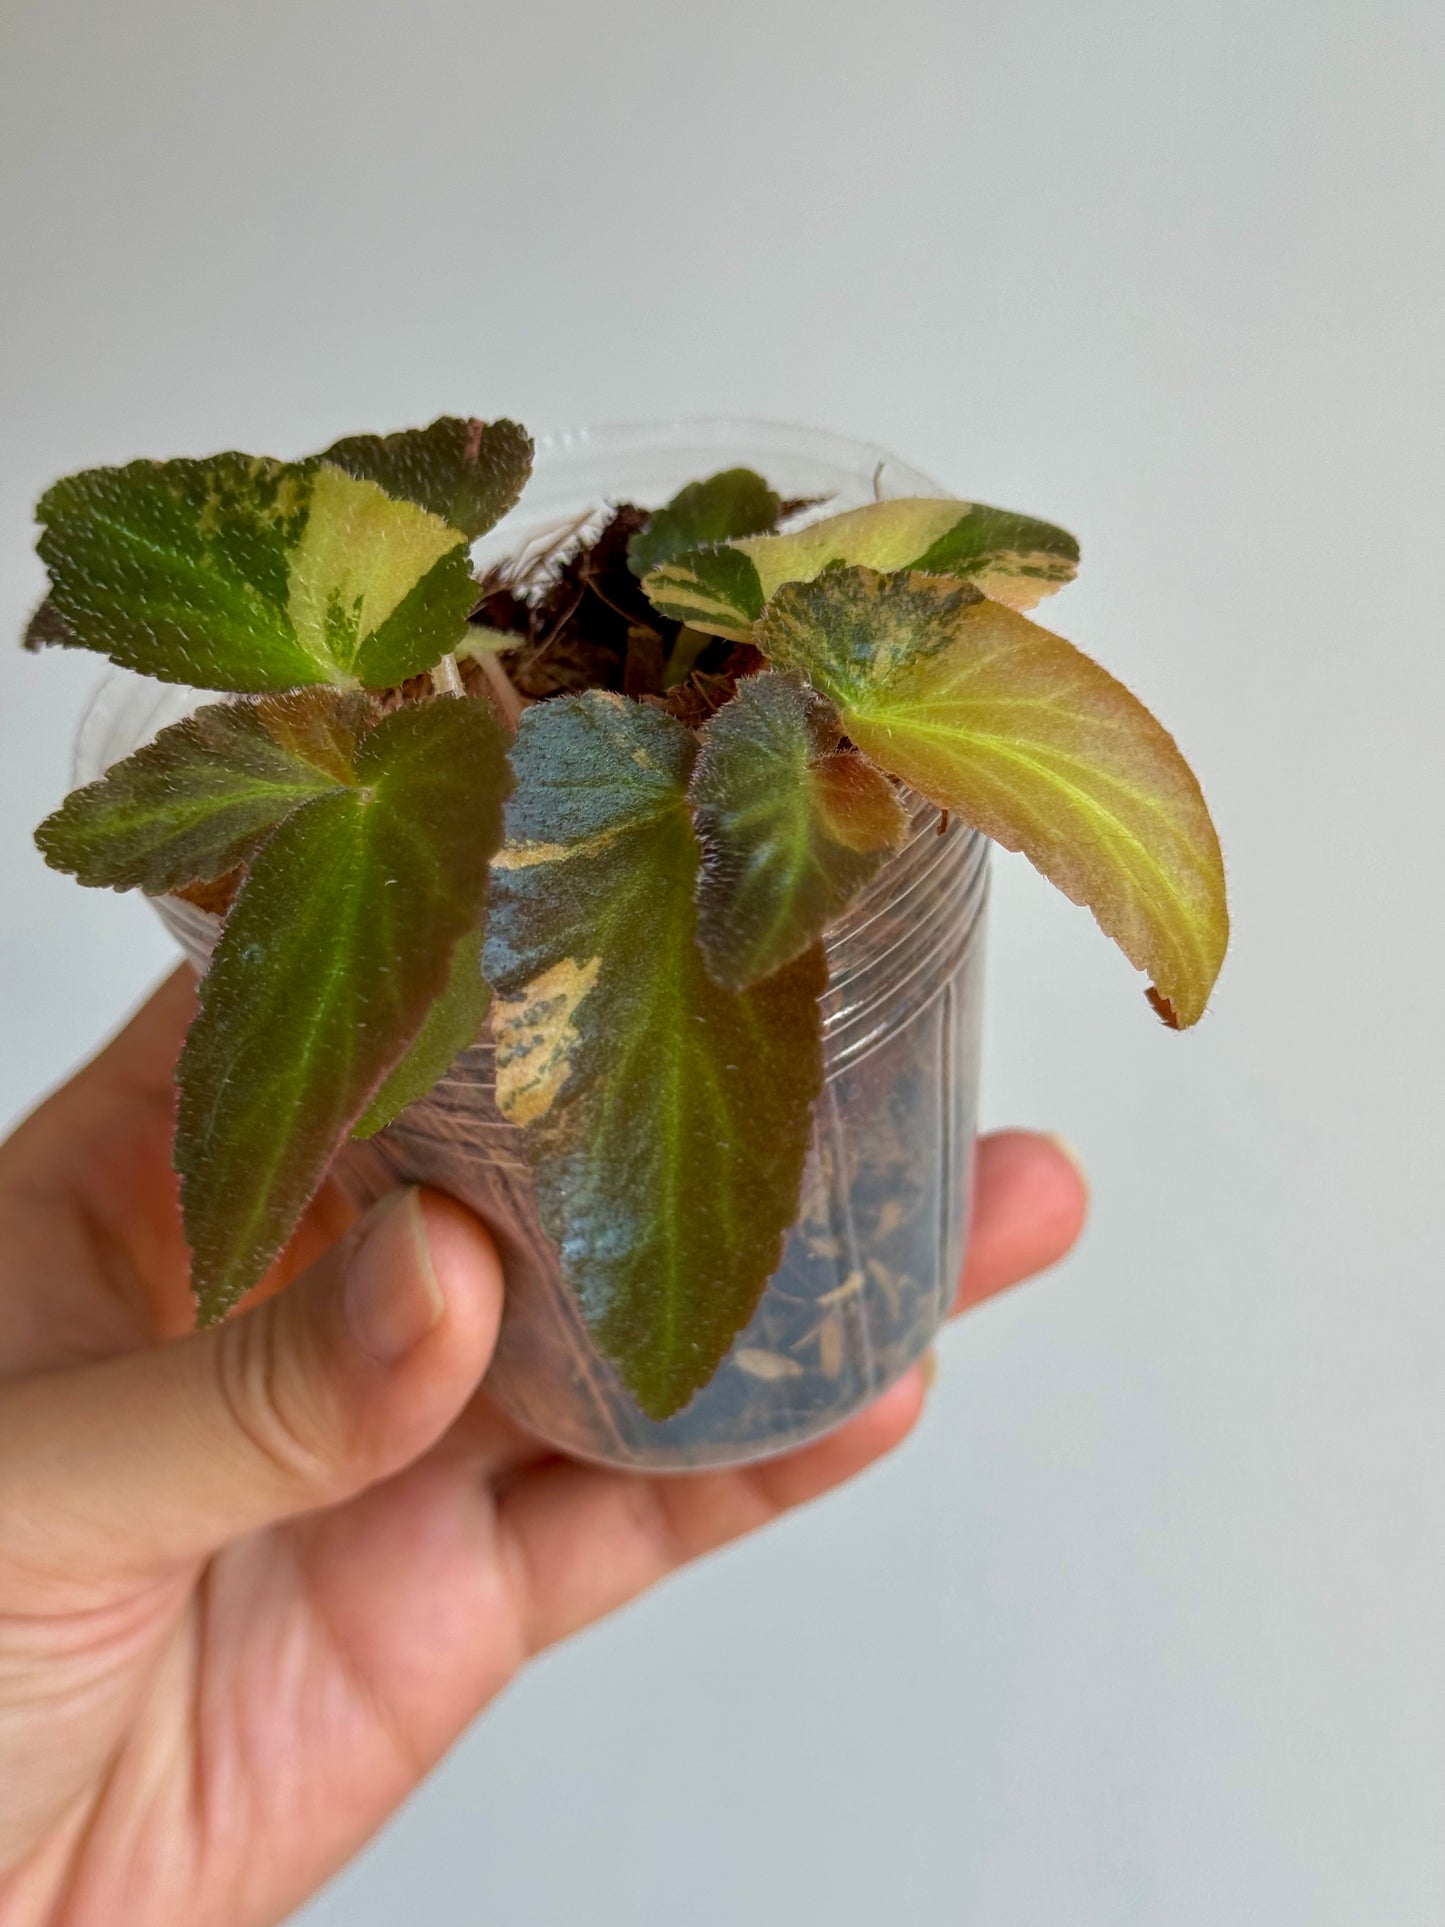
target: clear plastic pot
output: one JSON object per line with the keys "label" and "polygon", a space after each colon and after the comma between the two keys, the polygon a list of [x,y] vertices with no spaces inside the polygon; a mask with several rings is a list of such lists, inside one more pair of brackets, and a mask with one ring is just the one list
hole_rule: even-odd
{"label": "clear plastic pot", "polygon": [[[830,1430],[875,1399],[927,1349],[952,1300],[966,1241],[975,1124],[988,844],[918,803],[909,841],[826,938],[830,977],[824,1003],[825,1073],[798,1217],[755,1315],[712,1380],[684,1411],[661,1423],[645,1418],[589,1338],[541,1226],[517,1131],[496,1111],[490,1039],[463,1053],[436,1088],[372,1141],[348,1149],[342,1173],[362,1201],[400,1182],[426,1182],[463,1200],[489,1224],[505,1257],[506,1301],[500,1342],[486,1385],[499,1404],[552,1446],[591,1459],[652,1472],[743,1463],[779,1453]],[[941,492],[880,450],[804,430],[745,421],[585,431],[543,439],[524,504],[480,545],[481,562],[508,555],[612,500],[657,505],[690,480],[733,464],[755,467],[785,496],[827,496],[826,513],[884,496]],[[202,698],[116,671],[104,682],[80,728],[75,778],[88,781]],[[208,914],[169,898],[156,907],[197,967],[204,969],[218,926]]]}

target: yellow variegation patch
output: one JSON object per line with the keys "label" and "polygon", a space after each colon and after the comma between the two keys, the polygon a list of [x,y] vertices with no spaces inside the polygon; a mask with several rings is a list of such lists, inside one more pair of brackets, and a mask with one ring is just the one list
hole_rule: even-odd
{"label": "yellow variegation patch", "polygon": [[535,1172],[541,1223],[558,1243],[562,1272],[596,1341],[651,1418],[670,1417],[709,1379],[754,1310],[796,1209],[812,1101],[821,1082],[822,949],[816,944],[757,987],[729,991],[710,978],[698,943],[694,902],[700,855],[686,800],[698,739],[660,709],[596,690],[531,706],[522,717],[512,755],[518,784],[509,813],[506,860],[494,868],[484,967],[493,986],[499,1107],[522,1129],[522,1147]]}
{"label": "yellow variegation patch", "polygon": [[456,528],[470,542],[493,526],[516,502],[531,471],[533,444],[520,425],[505,419],[486,422],[476,418],[440,417],[428,426],[385,435],[357,435],[344,438],[323,451],[321,459],[359,478],[378,484],[390,496],[417,504]]}
{"label": "yellow variegation patch", "polygon": [[465,545],[459,532],[422,508],[387,496],[374,482],[356,479],[330,463],[322,463],[312,482],[309,511],[299,543],[290,553],[287,608],[296,639],[323,668],[350,669],[359,650],[444,555]]}
{"label": "yellow variegation patch", "polygon": [[602,960],[595,956],[583,962],[566,957],[535,977],[518,997],[497,1001],[493,1009],[493,1030],[496,1043],[496,1090],[499,1107],[514,1124],[528,1125],[547,1113],[571,1073],[574,1052],[581,1040],[573,1019],[597,980]]}
{"label": "yellow variegation patch", "polygon": [[746,641],[763,607],[785,583],[813,581],[831,568],[863,565],[886,573],[909,569],[972,581],[981,592],[1011,608],[1027,609],[1071,580],[1077,569],[1079,549],[1073,537],[1043,521],[983,505],[938,498],[903,498],[868,505],[828,517],[791,533],[753,536],[677,556],[647,577],[643,587],[660,611],[708,633]]}
{"label": "yellow variegation patch", "polygon": [[329,463],[285,464],[232,451],[207,458],[84,471],[52,486],[36,510],[45,527],[38,548],[51,573],[51,594],[36,639],[97,650],[124,666],[164,680],[245,693],[287,690],[309,685],[389,687],[429,668],[461,640],[475,595],[463,535],[429,512]]}
{"label": "yellow variegation patch", "polygon": [[861,564],[885,571],[907,567],[971,512],[971,505],[950,499],[905,498],[868,505],[823,519],[792,533],[743,539],[734,544],[754,561],[765,603],[786,582],[813,580],[829,566]]}

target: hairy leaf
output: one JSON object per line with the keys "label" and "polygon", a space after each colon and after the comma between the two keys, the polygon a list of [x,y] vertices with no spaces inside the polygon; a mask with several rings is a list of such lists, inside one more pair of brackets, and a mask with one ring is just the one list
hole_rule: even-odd
{"label": "hairy leaf", "polygon": [[907,835],[908,817],[886,778],[858,754],[839,750],[840,728],[831,704],[787,676],[768,671],[742,681],[734,698],[717,712],[704,731],[690,792],[704,857],[698,892],[699,937],[711,972],[722,983],[736,989],[764,978],[815,943]]}
{"label": "hairy leaf", "polygon": [[415,503],[460,531],[471,542],[488,530],[516,504],[530,476],[534,442],[520,425],[504,418],[488,423],[474,418],[441,417],[428,426],[387,435],[359,435],[343,438],[326,450],[323,458],[354,476],[374,482],[389,495]]}
{"label": "hairy leaf", "polygon": [[1072,645],[965,585],[914,573],[889,576],[855,567],[780,591],[757,628],[757,644],[773,661],[806,676],[837,705],[847,734],[865,754],[941,807],[954,811],[1008,849],[1021,850],[1073,901],[1086,905],[1134,964],[1151,975],[1167,1019],[1186,1027],[1200,1018],[1220,968],[1229,936],[1225,882],[1218,840],[1196,779],[1166,730],[1121,684]]}
{"label": "hairy leaf", "polygon": [[486,1018],[491,993],[481,973],[481,926],[465,934],[457,944],[448,981],[404,1057],[390,1073],[353,1130],[353,1138],[366,1139],[392,1122],[408,1105],[427,1095],[450,1068],[459,1054],[477,1041]]}
{"label": "hairy leaf", "polygon": [[436,517],[328,464],[291,465],[227,452],[214,458],[90,470],[56,483],[36,511],[45,526],[38,547],[52,577],[53,639],[106,653],[120,664],[166,680],[244,692],[288,689],[311,684],[384,687],[427,669],[460,639],[474,595],[463,537]]}
{"label": "hairy leaf", "polygon": [[596,1338],[645,1412],[659,1420],[682,1408],[712,1374],[757,1303],[796,1210],[813,1099],[821,1084],[820,996],[826,975],[820,946],[749,992],[724,991],[708,976],[696,941],[693,899],[700,857],[685,800],[697,739],[663,711],[601,691],[535,705],[523,716],[513,754],[518,788],[508,811],[507,843],[495,867],[485,962],[493,988],[500,1107],[524,1129],[545,1226],[559,1244],[563,1271]]}
{"label": "hairy leaf", "polygon": [[780,499],[757,472],[739,466],[689,484],[650,517],[646,525],[631,537],[627,551],[629,567],[640,578],[686,550],[768,530],[777,522],[781,507]]}
{"label": "hairy leaf", "polygon": [[447,699],[397,710],[367,734],[356,753],[355,782],[297,808],[259,850],[227,919],[178,1068],[180,1103],[175,1150],[186,1232],[194,1256],[193,1285],[203,1320],[219,1317],[257,1280],[285,1243],[335,1152],[408,1048],[449,981],[456,944],[481,921],[489,860],[500,841],[507,772],[504,732],[484,702]]}
{"label": "hairy leaf", "polygon": [[644,589],[660,612],[715,634],[746,641],[763,606],[784,583],[810,581],[837,566],[865,565],[883,571],[911,570],[970,579],[990,598],[1016,609],[1027,609],[1073,579],[1080,553],[1075,538],[1047,523],[1015,513],[947,499],[905,498],[868,505],[827,518],[792,533],[751,537],[729,545],[736,559],[723,565],[716,550],[677,554],[645,579]]}
{"label": "hairy leaf", "polygon": [[89,885],[162,894],[194,882],[214,880],[248,859],[276,826],[299,805],[351,781],[350,769],[359,735],[375,716],[366,696],[314,689],[287,696],[205,706],[69,797],[35,832],[46,862]]}
{"label": "hairy leaf", "polygon": [[688,551],[645,576],[642,587],[658,612],[704,634],[739,641],[749,641],[753,624],[762,613],[765,600],[757,566],[738,544]]}

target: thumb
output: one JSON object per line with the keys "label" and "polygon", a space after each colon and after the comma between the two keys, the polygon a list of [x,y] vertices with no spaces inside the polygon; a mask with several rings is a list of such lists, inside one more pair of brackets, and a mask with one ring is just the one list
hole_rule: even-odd
{"label": "thumb", "polygon": [[295,1514],[336,1503],[406,1466],[444,1432],[465,1404],[492,1355],[500,1314],[503,1281],[495,1246],[473,1215],[440,1194],[410,1189],[383,1198],[346,1238],[285,1291],[224,1325],[154,1348],[19,1382],[0,1391],[0,1560],[88,1590],[94,1581],[159,1569],[204,1556],[232,1538]]}

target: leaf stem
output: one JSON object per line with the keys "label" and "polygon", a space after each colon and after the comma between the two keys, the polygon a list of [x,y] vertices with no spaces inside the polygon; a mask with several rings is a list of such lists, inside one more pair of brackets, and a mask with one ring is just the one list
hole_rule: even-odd
{"label": "leaf stem", "polygon": [[495,708],[510,731],[515,734],[523,710],[527,705],[526,700],[516,688],[495,654],[489,651],[479,650],[471,658],[480,668],[487,682],[489,695]]}
{"label": "leaf stem", "polygon": [[465,690],[454,655],[448,653],[443,656],[430,672],[433,686],[438,694],[463,695]]}

